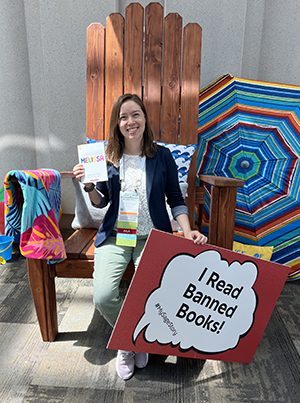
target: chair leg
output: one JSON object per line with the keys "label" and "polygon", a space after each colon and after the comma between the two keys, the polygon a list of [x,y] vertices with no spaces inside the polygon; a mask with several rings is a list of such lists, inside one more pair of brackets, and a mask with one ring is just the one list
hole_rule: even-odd
{"label": "chair leg", "polygon": [[210,217],[209,232],[209,242],[214,245],[215,245],[232,250],[235,217],[236,194],[237,192],[236,187],[227,187],[229,188],[222,187],[212,186],[211,197]]}
{"label": "chair leg", "polygon": [[40,329],[43,341],[54,341],[58,332],[57,313],[56,298],[55,281],[54,277],[50,275],[50,271],[46,261],[33,259],[27,259],[27,263],[29,282],[34,302]]}

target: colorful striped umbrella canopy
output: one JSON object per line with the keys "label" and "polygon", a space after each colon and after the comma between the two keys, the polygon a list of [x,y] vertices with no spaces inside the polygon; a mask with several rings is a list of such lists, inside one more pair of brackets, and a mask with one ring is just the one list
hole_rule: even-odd
{"label": "colorful striped umbrella canopy", "polygon": [[1,187],[0,190],[0,234],[4,234],[4,187]]}
{"label": "colorful striped umbrella canopy", "polygon": [[[285,85],[237,78],[227,74],[200,92],[199,108],[198,141],[199,146],[198,165],[198,172],[202,174],[231,177],[245,180],[244,188],[238,188],[234,239],[245,244],[274,247],[271,260],[290,266],[292,270],[289,279],[300,279],[300,107],[300,86]],[[204,223],[208,218],[209,196],[206,196]]]}

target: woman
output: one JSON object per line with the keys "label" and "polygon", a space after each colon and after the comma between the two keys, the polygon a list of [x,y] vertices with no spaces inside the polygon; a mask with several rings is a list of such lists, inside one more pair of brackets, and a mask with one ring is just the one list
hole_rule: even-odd
{"label": "woman", "polygon": [[[93,205],[102,208],[111,203],[97,234],[95,244],[94,285],[94,302],[97,308],[107,321],[113,327],[122,304],[122,299],[119,293],[119,285],[124,272],[131,258],[136,268],[140,259],[143,248],[151,228],[156,228],[163,231],[172,232],[170,221],[166,208],[166,197],[174,217],[183,231],[185,238],[189,238],[197,244],[206,244],[207,238],[197,230],[191,230],[188,218],[188,211],[181,193],[179,185],[176,165],[170,152],[167,148],[155,144],[144,104],[137,95],[123,94],[115,103],[112,110],[110,125],[110,136],[106,151],[106,155],[108,163],[108,182],[102,182],[85,184],[84,189],[88,194]],[[148,353],[136,353],[124,351],[118,351],[116,363],[116,369],[119,376],[125,380],[130,378],[134,372],[134,367],[143,368],[148,364]],[[139,221],[131,223],[130,230],[125,228],[120,205],[132,210],[132,216],[136,211]],[[84,167],[78,163],[73,169],[74,176],[79,180],[84,174]],[[133,242],[134,246],[126,246],[128,242]],[[130,231],[130,237],[123,234]]]}

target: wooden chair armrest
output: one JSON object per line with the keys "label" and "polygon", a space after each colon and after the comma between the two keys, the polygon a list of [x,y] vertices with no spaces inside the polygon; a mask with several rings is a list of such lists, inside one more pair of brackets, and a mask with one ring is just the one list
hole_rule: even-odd
{"label": "wooden chair armrest", "polygon": [[201,182],[209,184],[214,186],[221,187],[243,187],[244,183],[244,181],[239,179],[225,177],[209,175],[199,175],[199,178]]}
{"label": "wooden chair armrest", "polygon": [[73,178],[74,176],[72,171],[61,171],[60,173],[62,178]]}
{"label": "wooden chair armrest", "polygon": [[238,179],[214,176],[206,175],[199,175],[200,183],[196,190],[196,205],[198,212],[198,219],[199,227],[201,227],[204,201],[204,196],[205,190],[203,186],[204,183],[211,185],[211,189],[210,193],[211,197],[210,203],[209,232],[209,243],[232,250],[233,237],[235,220],[235,212],[237,188],[244,186],[244,181]]}

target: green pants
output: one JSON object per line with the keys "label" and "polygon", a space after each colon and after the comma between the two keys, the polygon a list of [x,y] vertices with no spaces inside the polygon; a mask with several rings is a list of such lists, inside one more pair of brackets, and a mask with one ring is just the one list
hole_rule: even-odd
{"label": "green pants", "polygon": [[94,290],[94,301],[96,308],[113,328],[123,302],[123,300],[119,292],[119,286],[123,275],[131,258],[136,268],[138,264],[147,238],[147,236],[138,236],[136,247],[118,246],[116,244],[116,236],[111,236],[100,246],[95,248],[93,280]]}

